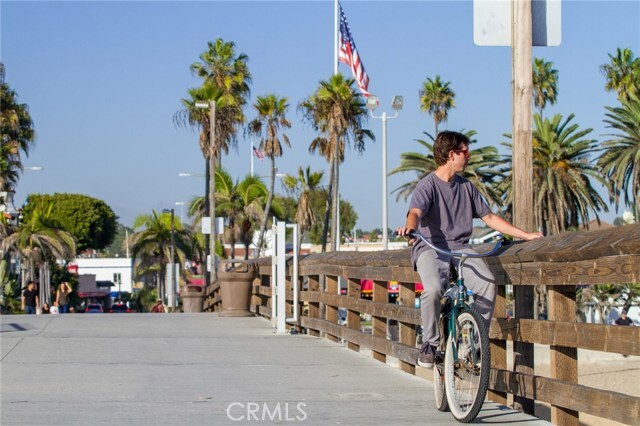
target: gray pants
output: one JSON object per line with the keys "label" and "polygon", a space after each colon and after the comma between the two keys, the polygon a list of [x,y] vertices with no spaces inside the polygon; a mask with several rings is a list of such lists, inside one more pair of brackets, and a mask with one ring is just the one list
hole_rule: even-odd
{"label": "gray pants", "polygon": [[[456,266],[459,262],[458,258],[454,258],[440,254],[430,249],[421,254],[416,263],[417,271],[420,276],[424,289],[420,297],[423,332],[423,341],[435,346],[439,346],[440,340],[438,328],[438,321],[441,307],[440,300],[449,285],[450,264]],[[482,258],[468,258],[463,267],[463,275],[465,282],[465,286],[473,292],[475,301],[473,306],[483,317],[488,328],[493,311],[495,296],[495,278]],[[455,250],[469,253],[476,253],[470,248]]]}

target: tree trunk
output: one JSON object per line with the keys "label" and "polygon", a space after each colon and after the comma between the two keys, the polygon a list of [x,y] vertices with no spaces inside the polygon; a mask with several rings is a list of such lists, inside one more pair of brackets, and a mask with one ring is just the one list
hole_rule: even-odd
{"label": "tree trunk", "polygon": [[338,238],[338,217],[337,212],[339,200],[339,154],[338,150],[339,146],[339,138],[336,136],[335,141],[333,164],[334,175],[333,178],[333,188],[331,216],[332,216],[331,227],[331,238],[330,251],[336,251]]}
{"label": "tree trunk", "polygon": [[258,243],[256,250],[256,258],[260,257],[264,240],[264,236],[266,229],[269,214],[273,197],[274,188],[275,184],[275,157],[270,155],[271,163],[271,173],[270,188],[268,197],[261,223],[259,236]]}
{"label": "tree trunk", "polygon": [[298,252],[300,255],[302,239],[303,230],[300,226],[300,224],[298,224],[299,228],[298,229],[298,234],[296,244],[297,244]]}
{"label": "tree trunk", "polygon": [[229,237],[230,249],[230,255],[231,259],[235,259],[235,229],[235,223],[234,218],[230,217],[229,219],[230,239]]}
{"label": "tree trunk", "polygon": [[322,239],[322,253],[326,252],[327,240],[329,229],[329,223],[331,215],[332,198],[333,190],[334,173],[333,164],[333,159],[330,165],[330,173],[329,184],[326,196],[325,207],[325,214],[323,226]]}
{"label": "tree trunk", "polygon": [[165,299],[167,291],[167,279],[166,281],[167,273],[167,267],[171,264],[168,260],[169,256],[167,256],[165,261],[164,254],[166,254],[166,249],[161,249],[160,268],[160,280],[161,294],[160,298],[164,306],[165,302]]}

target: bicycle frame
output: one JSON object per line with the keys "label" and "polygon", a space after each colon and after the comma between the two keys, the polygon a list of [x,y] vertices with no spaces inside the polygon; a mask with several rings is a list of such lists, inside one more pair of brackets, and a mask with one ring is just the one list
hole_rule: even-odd
{"label": "bicycle frame", "polygon": [[[479,258],[491,256],[499,250],[502,245],[503,240],[499,239],[493,248],[489,252],[477,254],[477,253],[453,252],[437,247],[424,236],[416,231],[411,231],[410,236],[418,237],[431,248],[437,252],[446,256],[456,257],[460,259],[456,269],[458,277],[456,284],[458,290],[456,300],[450,297],[451,303],[450,314],[448,320],[448,335],[443,337],[442,341],[446,341],[448,337],[455,335],[456,329],[456,320],[460,311],[465,307],[470,307],[467,303],[467,289],[464,284],[463,269],[464,264],[468,258]],[[453,343],[453,353],[455,362],[458,363],[458,357],[455,339],[450,339]],[[473,342],[474,335],[470,336]]]}

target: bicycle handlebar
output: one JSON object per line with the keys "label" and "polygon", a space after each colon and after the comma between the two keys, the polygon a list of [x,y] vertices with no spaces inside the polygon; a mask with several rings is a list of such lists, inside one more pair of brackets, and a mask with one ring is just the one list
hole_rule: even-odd
{"label": "bicycle handlebar", "polygon": [[508,246],[509,241],[502,238],[502,237],[497,241],[495,245],[490,251],[483,253],[472,253],[456,252],[450,251],[440,248],[436,246],[431,242],[422,234],[416,230],[412,230],[409,234],[410,237],[418,237],[430,247],[439,253],[450,256],[459,257],[479,258],[491,256],[498,251],[503,244]]}

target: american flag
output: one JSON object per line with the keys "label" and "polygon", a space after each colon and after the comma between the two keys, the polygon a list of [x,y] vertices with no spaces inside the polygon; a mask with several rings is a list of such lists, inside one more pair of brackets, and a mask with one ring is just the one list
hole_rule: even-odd
{"label": "american flag", "polygon": [[253,152],[255,156],[261,160],[264,160],[265,156],[264,152],[263,151],[259,149],[254,146],[253,148]]}
{"label": "american flag", "polygon": [[340,35],[338,57],[340,62],[347,64],[351,69],[358,86],[365,97],[369,96],[368,90],[369,78],[365,70],[359,55],[354,41],[349,29],[349,26],[341,5],[340,6]]}

